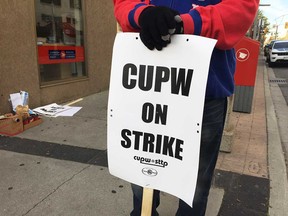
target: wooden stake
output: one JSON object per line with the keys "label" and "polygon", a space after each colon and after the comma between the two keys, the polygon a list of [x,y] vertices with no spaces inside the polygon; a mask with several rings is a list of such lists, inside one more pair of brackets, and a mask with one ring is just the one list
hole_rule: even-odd
{"label": "wooden stake", "polygon": [[117,23],[116,29],[117,27],[117,32],[122,32],[122,30],[121,26]]}
{"label": "wooden stake", "polygon": [[141,216],[151,216],[152,210],[153,194],[154,190],[149,188],[143,188],[143,194],[142,205]]}

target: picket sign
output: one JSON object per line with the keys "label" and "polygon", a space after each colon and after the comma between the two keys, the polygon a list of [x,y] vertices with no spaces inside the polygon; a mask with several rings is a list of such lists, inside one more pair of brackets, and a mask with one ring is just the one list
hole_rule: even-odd
{"label": "picket sign", "polygon": [[144,187],[144,191],[142,207],[142,215],[151,216],[153,189],[163,191],[178,197],[191,206],[196,185],[198,169],[203,110],[210,59],[216,40],[190,35],[173,35],[170,44],[161,51],[147,49],[141,41],[138,33],[117,33],[114,43],[112,61],[107,116],[107,135],[108,163],[110,174],[132,183]]}

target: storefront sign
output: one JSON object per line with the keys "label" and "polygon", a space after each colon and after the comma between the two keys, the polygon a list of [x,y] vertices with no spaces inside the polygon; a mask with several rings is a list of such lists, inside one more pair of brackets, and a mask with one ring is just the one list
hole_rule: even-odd
{"label": "storefront sign", "polygon": [[76,57],[76,55],[75,50],[49,50],[49,58],[50,60],[61,59],[75,59]]}
{"label": "storefront sign", "polygon": [[108,110],[108,160],[110,173],[129,182],[143,186],[167,192],[181,198],[191,206],[197,178],[203,108],[208,72],[211,54],[216,42],[215,40],[189,35],[178,35],[172,37],[172,42],[161,51],[150,51],[142,43],[137,33],[118,33],[114,44],[109,95]]}
{"label": "storefront sign", "polygon": [[84,57],[84,47],[82,46],[58,46],[48,45],[44,45],[42,46],[38,46],[39,64],[52,64],[63,63],[80,62],[84,62],[85,58]]}

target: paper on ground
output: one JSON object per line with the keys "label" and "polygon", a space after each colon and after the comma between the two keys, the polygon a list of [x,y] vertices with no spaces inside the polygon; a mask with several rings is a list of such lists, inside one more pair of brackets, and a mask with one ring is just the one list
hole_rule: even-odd
{"label": "paper on ground", "polygon": [[49,117],[66,116],[72,116],[82,108],[83,107],[74,107],[63,105],[59,105],[55,103],[53,103],[48,105],[47,105],[33,109],[33,111],[39,114],[44,115]]}

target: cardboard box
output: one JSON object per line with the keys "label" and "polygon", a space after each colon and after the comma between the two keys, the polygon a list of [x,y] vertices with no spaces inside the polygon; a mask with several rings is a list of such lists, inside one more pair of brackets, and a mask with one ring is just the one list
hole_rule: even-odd
{"label": "cardboard box", "polygon": [[13,136],[18,134],[22,132],[23,132],[23,124],[22,117],[18,115],[14,115],[10,114],[12,115],[7,115],[7,117],[3,119],[0,120],[0,134],[11,136]]}
{"label": "cardboard box", "polygon": [[37,119],[32,121],[28,123],[23,125],[23,127],[24,131],[28,129],[36,126],[42,123],[43,121],[44,120],[38,117]]}

